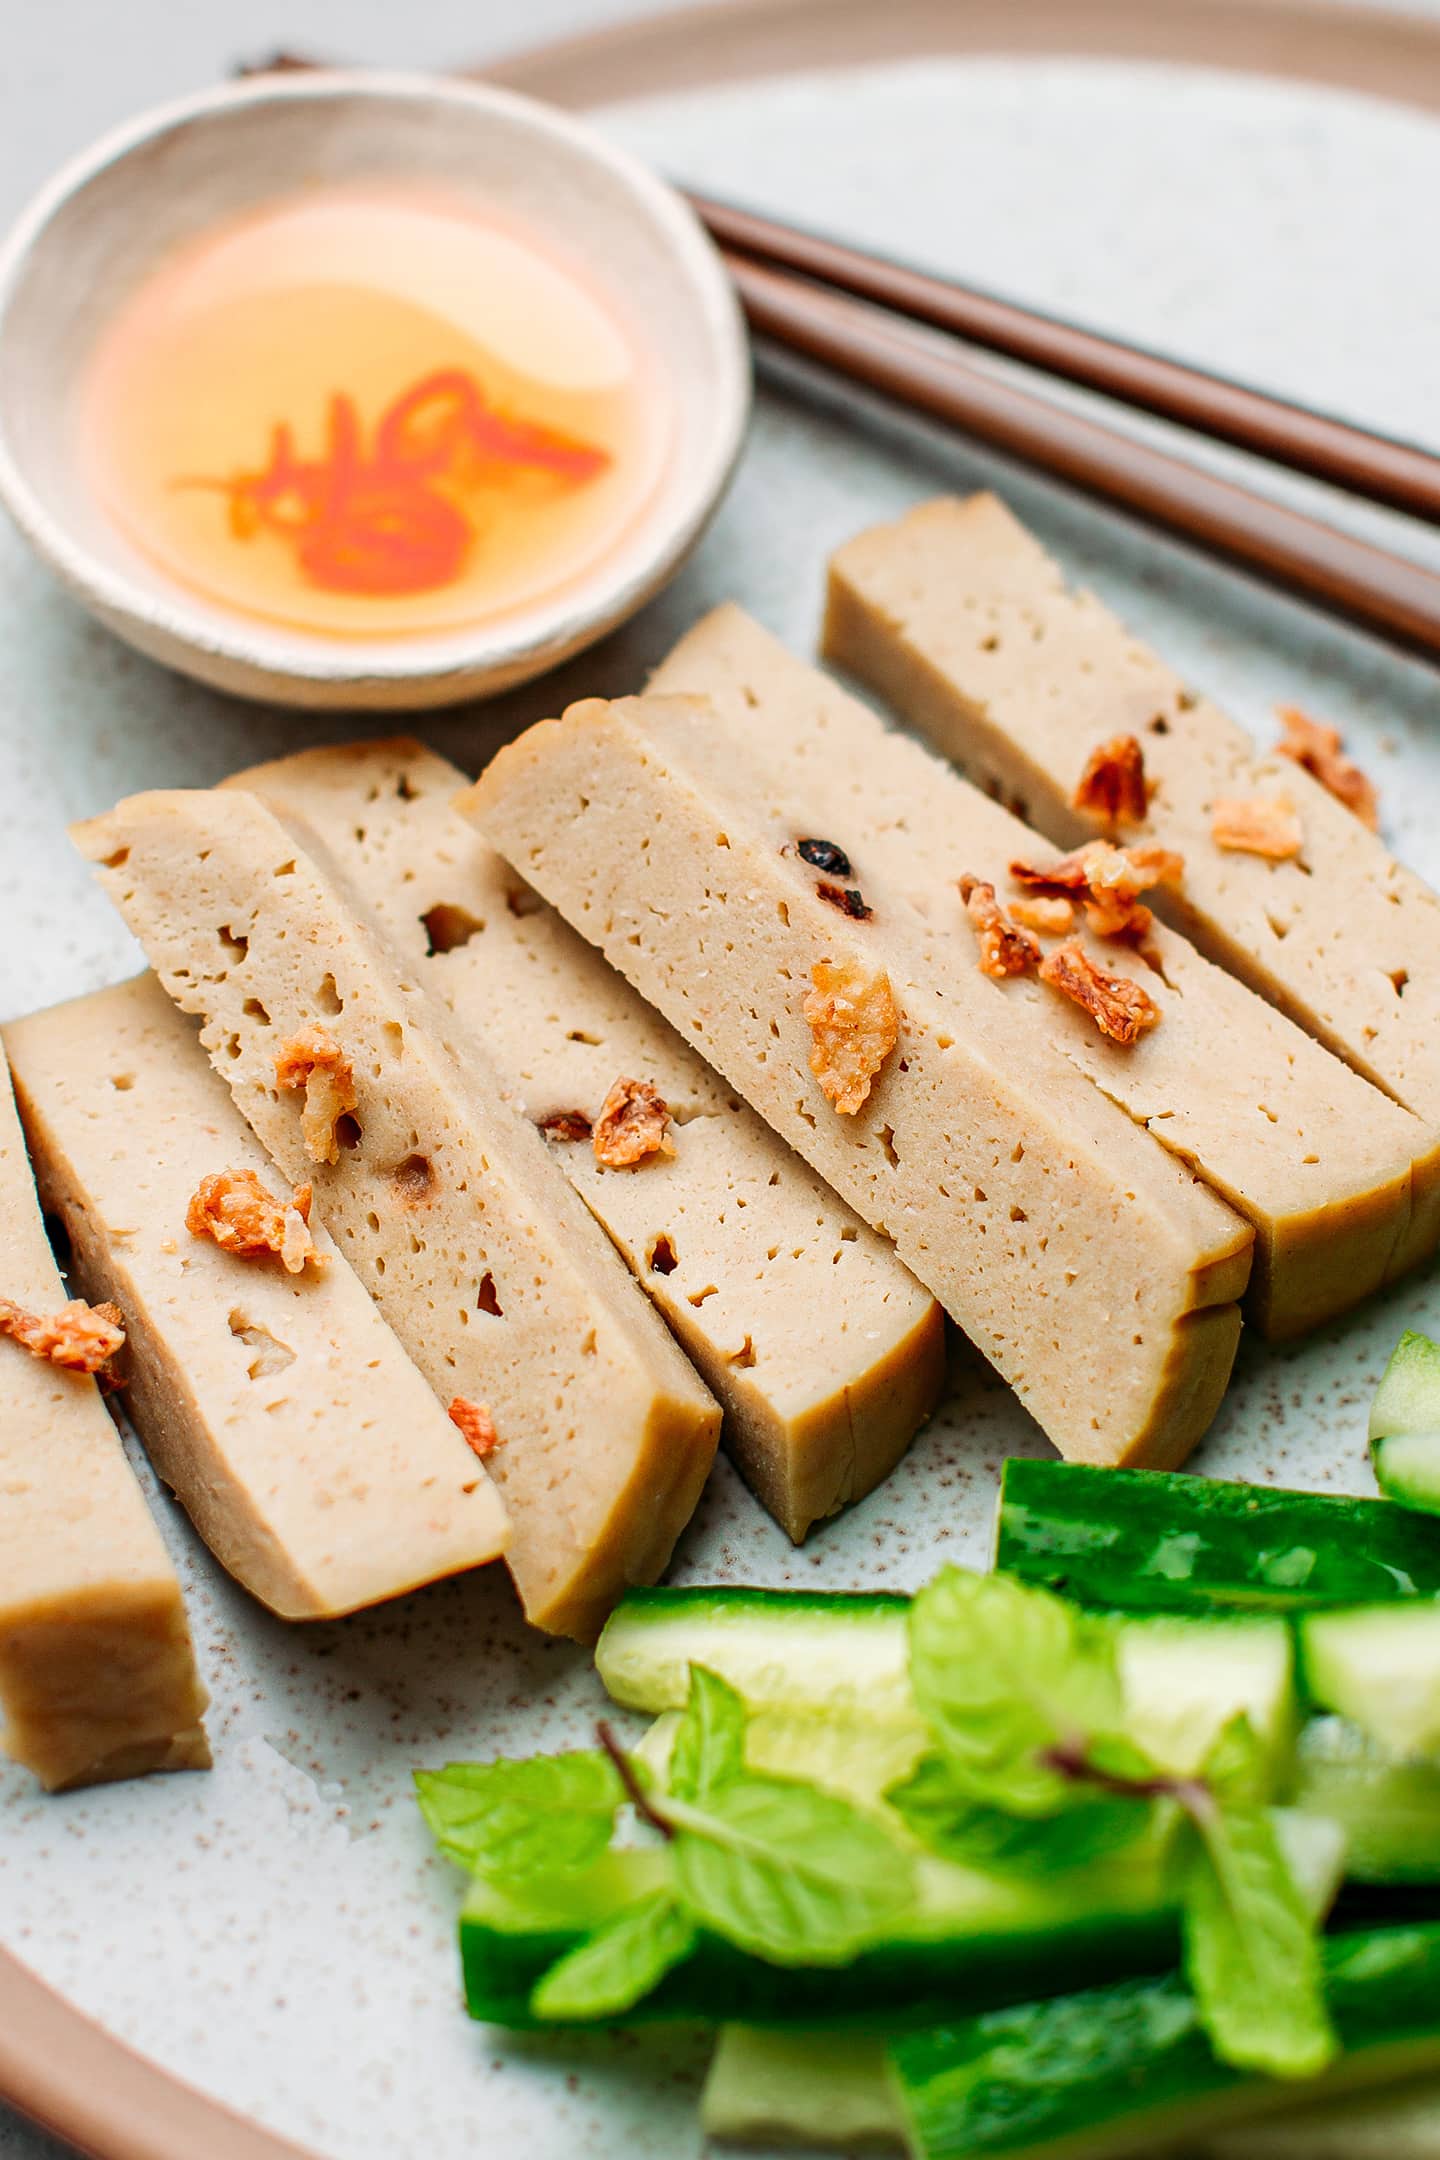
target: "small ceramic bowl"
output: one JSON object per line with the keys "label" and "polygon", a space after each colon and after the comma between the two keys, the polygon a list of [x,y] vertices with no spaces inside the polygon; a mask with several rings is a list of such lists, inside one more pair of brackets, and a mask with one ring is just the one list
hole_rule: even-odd
{"label": "small ceramic bowl", "polygon": [[[719,502],[742,441],[750,397],[748,346],[732,288],[716,253],[682,199],[639,164],[573,119],[508,91],[421,78],[328,73],[273,77],[216,89],[154,112],[107,138],[63,171],[24,215],[0,254],[0,494],[29,541],[74,594],[119,635],[150,656],[217,687],[257,699],[311,707],[422,708],[496,692],[554,666],[628,617],[672,575]],[[314,184],[369,183],[389,177],[433,182],[559,241],[633,308],[671,388],[676,414],[672,446],[656,490],[622,543],[570,590],[492,623],[364,641],[331,639],[231,613],[174,583],[123,537],[93,496],[75,457],[77,388],[100,331],[136,285],[172,250],[210,227]]]}

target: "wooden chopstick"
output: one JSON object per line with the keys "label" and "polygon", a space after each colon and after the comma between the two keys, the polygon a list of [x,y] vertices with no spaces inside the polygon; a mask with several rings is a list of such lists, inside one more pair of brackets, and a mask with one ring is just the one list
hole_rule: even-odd
{"label": "wooden chopstick", "polygon": [[791,270],[1062,378],[1391,507],[1440,524],[1440,457],[996,297],[693,192],[687,199],[723,249]]}
{"label": "wooden chopstick", "polygon": [[[680,190],[719,244],[755,332],[1059,477],[1428,659],[1440,661],[1440,575],[1016,387],[968,363],[961,352],[907,331],[907,320],[942,330],[1386,505],[1440,524],[1440,458],[1036,312],[718,201],[700,192]],[[322,63],[279,53],[243,72],[306,68]]]}
{"label": "wooden chopstick", "polygon": [[1020,388],[969,362],[960,350],[866,303],[738,254],[723,251],[753,331],[809,359],[1207,548],[1269,583],[1317,603],[1430,659],[1440,659],[1440,576],[1420,566]]}

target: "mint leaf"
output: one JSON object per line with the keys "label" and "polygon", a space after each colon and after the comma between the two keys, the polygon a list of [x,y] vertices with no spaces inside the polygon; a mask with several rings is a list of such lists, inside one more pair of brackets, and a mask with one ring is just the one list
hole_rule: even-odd
{"label": "mint leaf", "polygon": [[1244,1713],[1238,1713],[1220,1730],[1203,1765],[1204,1782],[1216,1800],[1222,1803],[1258,1803],[1266,1798],[1271,1780],[1264,1749]]}
{"label": "mint leaf", "polygon": [[925,1757],[909,1778],[889,1789],[886,1798],[919,1841],[943,1859],[964,1866],[1039,1876],[1100,1860],[1130,1845],[1151,1827],[1152,1810],[1129,1799],[1093,1800],[1046,1818],[1026,1818],[974,1803],[940,1757]]}
{"label": "mint leaf", "polygon": [[598,1859],[610,1843],[623,1789],[615,1768],[604,1753],[588,1751],[527,1759],[502,1759],[486,1764],[452,1764],[441,1770],[414,1772],[419,1805],[442,1853],[473,1871],[513,1882],[517,1876],[540,1871],[582,1869]]}
{"label": "mint leaf", "polygon": [[539,2019],[572,2021],[615,2017],[628,2010],[652,1991],[665,1974],[689,1955],[696,1942],[696,1930],[666,1889],[644,1896],[601,1926],[548,1971],[532,1993],[531,2010]]}
{"label": "mint leaf", "polygon": [[695,1921],[756,1956],[778,1965],[837,1965],[849,1962],[868,1941],[897,1922],[914,1898],[911,1857],[880,1823],[837,1797],[797,1782],[747,1775],[717,1788],[702,1805],[671,1799],[663,1804],[677,1832],[673,1846],[677,1890]]}
{"label": "mint leaf", "polygon": [[1217,2057],[1229,2063],[1278,2077],[1307,2078],[1324,2069],[1339,2049],[1324,2001],[1318,1938],[1277,1838],[1271,1816],[1259,1805],[1220,1806],[1212,1801],[1190,1809],[1201,1841],[1187,1882],[1184,1909],[1185,1971]]}
{"label": "mint leaf", "polygon": [[683,1800],[702,1800],[721,1785],[743,1774],[746,1709],[741,1696],[722,1678],[703,1667],[691,1665],[688,1700],[674,1740],[667,1776],[668,1789]]}
{"label": "mint leaf", "polygon": [[1124,1720],[1112,1640],[1103,1626],[1052,1594],[1000,1575],[980,1576],[950,1566],[915,1596],[909,1613],[910,1671],[915,1697],[952,1772],[974,1798],[1017,1814],[1040,1816],[1057,1812],[1070,1801],[1069,1781],[1043,1758],[1052,1750],[1083,1751],[1093,1736],[1118,1729]]}

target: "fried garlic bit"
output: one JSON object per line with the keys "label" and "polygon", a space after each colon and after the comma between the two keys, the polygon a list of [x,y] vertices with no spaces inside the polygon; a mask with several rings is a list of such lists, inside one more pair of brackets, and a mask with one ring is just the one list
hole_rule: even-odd
{"label": "fried garlic bit", "polygon": [[192,1236],[209,1239],[221,1249],[247,1261],[277,1256],[288,1274],[300,1274],[312,1260],[318,1268],[324,1264],[308,1228],[313,1194],[309,1184],[297,1188],[288,1203],[272,1195],[252,1169],[228,1170],[203,1178],[187,1207],[185,1223]]}
{"label": "fried garlic bit", "polygon": [[1097,935],[1140,942],[1153,926],[1153,913],[1139,902],[1140,893],[1161,884],[1178,885],[1184,874],[1184,860],[1178,853],[1155,846],[1117,848],[1107,841],[1094,841],[1044,867],[1013,860],[1009,872],[1014,880],[1040,896],[1078,899],[1083,904],[1088,924]]}
{"label": "fried garlic bit", "polygon": [[1076,940],[1052,949],[1040,966],[1040,979],[1087,1011],[1101,1033],[1122,1046],[1130,1047],[1141,1033],[1157,1024],[1162,1014],[1141,985],[1098,967]]}
{"label": "fried garlic bit", "polygon": [[1042,949],[1025,929],[1017,927],[997,900],[994,886],[967,873],[959,881],[959,892],[978,937],[980,971],[996,981],[1032,973],[1039,967]]}
{"label": "fried garlic bit", "polygon": [[1013,921],[1032,931],[1045,935],[1061,936],[1069,933],[1074,927],[1075,911],[1073,902],[1065,896],[1033,894],[1020,894],[1006,902],[1008,913]]}
{"label": "fried garlic bit", "polygon": [[1012,860],[1008,871],[1012,879],[1027,889],[1049,896],[1083,895],[1089,888],[1092,864],[1115,852],[1110,843],[1096,840],[1045,865],[1036,865],[1021,859]]}
{"label": "fried garlic bit", "polygon": [[674,1156],[675,1150],[670,1134],[670,1115],[667,1104],[650,1082],[622,1077],[611,1087],[593,1127],[592,1143],[596,1160],[604,1167],[615,1169],[631,1167],[650,1155]]}
{"label": "fried garlic bit", "polygon": [[1083,903],[1088,925],[1100,936],[1139,942],[1149,935],[1154,919],[1151,910],[1139,902],[1139,894],[1161,884],[1178,885],[1183,877],[1183,858],[1171,850],[1149,846],[1119,850],[1106,848],[1103,856],[1092,863],[1090,886]]}
{"label": "fried garlic bit", "polygon": [[121,1312],[108,1302],[94,1307],[82,1300],[71,1300],[53,1316],[37,1316],[7,1299],[0,1299],[0,1335],[8,1336],[36,1358],[66,1370],[94,1374],[101,1373],[126,1342]]}
{"label": "fried garlic bit", "polygon": [[1285,733],[1277,747],[1278,753],[1292,760],[1308,772],[1372,832],[1379,828],[1378,796],[1372,780],[1344,753],[1343,739],[1338,729],[1314,722],[1299,708],[1283,706],[1275,708]]}
{"label": "fried garlic bit", "polygon": [[1300,853],[1303,842],[1303,828],[1292,804],[1285,798],[1218,799],[1213,805],[1211,831],[1215,844],[1224,851],[1249,853],[1276,862],[1292,859]]}
{"label": "fried garlic bit", "polygon": [[283,1091],[303,1091],[302,1133],[308,1155],[315,1163],[334,1164],[339,1158],[340,1146],[337,1131],[340,1119],[357,1107],[353,1068],[334,1037],[324,1028],[313,1024],[286,1040],[275,1053],[274,1066],[278,1085]]}
{"label": "fried garlic bit", "polygon": [[828,1099],[841,1114],[854,1115],[868,1099],[873,1081],[898,1041],[899,1018],[886,972],[870,971],[853,964],[820,961],[812,968],[813,989],[805,995],[802,1011],[814,1040],[808,1063]]}
{"label": "fried garlic bit", "polygon": [[448,1415],[477,1457],[483,1460],[492,1455],[501,1444],[490,1412],[486,1405],[457,1395],[449,1405]]}
{"label": "fried garlic bit", "polygon": [[1073,808],[1096,816],[1108,825],[1142,824],[1147,816],[1150,791],[1144,768],[1144,751],[1138,738],[1131,733],[1110,738],[1092,751],[1072,797]]}

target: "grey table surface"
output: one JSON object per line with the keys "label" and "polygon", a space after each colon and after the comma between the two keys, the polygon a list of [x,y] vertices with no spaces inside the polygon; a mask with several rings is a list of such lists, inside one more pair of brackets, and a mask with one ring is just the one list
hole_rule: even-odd
{"label": "grey table surface", "polygon": [[[100,132],[144,106],[214,81],[241,59],[281,47],[342,55],[367,63],[428,67],[481,58],[647,10],[643,0],[527,0],[523,7],[493,0],[367,0],[158,0],[12,0],[5,17],[4,65],[0,73],[0,224],[7,222],[54,167]],[[74,694],[97,632],[59,608],[35,630],[46,647],[48,676],[59,701]],[[34,741],[22,755],[7,752],[0,773],[0,849],[20,839],[34,773],[30,755],[49,760],[49,714],[34,715]],[[27,980],[22,923],[0,945],[0,1015],[44,1000],[44,985]],[[62,2148],[0,2108],[0,2160],[60,2160]],[[41,586],[10,535],[0,533],[0,566],[11,588],[0,604],[24,610]],[[1438,15],[1440,0],[1411,0]],[[97,807],[97,802],[75,800],[75,811]]]}

